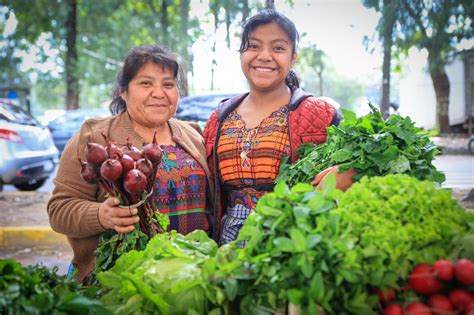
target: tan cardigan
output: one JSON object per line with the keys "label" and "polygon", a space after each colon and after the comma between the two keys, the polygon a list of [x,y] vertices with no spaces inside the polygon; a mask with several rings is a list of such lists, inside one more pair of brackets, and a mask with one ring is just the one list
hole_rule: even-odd
{"label": "tan cardigan", "polygon": [[[90,119],[85,122],[78,133],[73,136],[66,146],[61,158],[56,178],[54,180],[55,188],[47,207],[50,224],[55,231],[66,235],[74,254],[72,262],[77,271],[76,278],[80,282],[95,269],[94,252],[98,246],[99,235],[106,230],[99,223],[98,214],[99,206],[104,199],[104,191],[99,191],[98,185],[86,183],[80,176],[80,164],[78,157],[84,158],[87,142],[95,142],[105,145],[105,141],[102,135],[102,131],[109,140],[120,143],[125,143],[128,136],[133,145],[139,148],[143,146],[144,140],[134,131],[130,117],[126,111],[118,115],[103,119]],[[210,172],[206,161],[204,141],[199,131],[188,123],[173,118],[168,122],[174,141],[182,146],[204,169],[209,181],[210,181]],[[214,185],[210,182],[210,190]]]}

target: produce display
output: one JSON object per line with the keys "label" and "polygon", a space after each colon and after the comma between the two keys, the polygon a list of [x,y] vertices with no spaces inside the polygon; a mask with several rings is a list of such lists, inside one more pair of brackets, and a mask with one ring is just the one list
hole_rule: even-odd
{"label": "produce display", "polygon": [[57,268],[49,269],[43,266],[35,266],[23,267],[17,262],[13,260],[0,260],[0,314],[73,314],[111,314],[108,310],[104,308],[100,302],[95,299],[98,288],[93,287],[83,288],[78,283],[67,277],[57,275]]}
{"label": "produce display", "polygon": [[[394,115],[384,120],[377,109],[371,105],[372,112],[358,119],[352,112],[344,111],[344,120],[339,127],[329,127],[327,143],[320,145],[303,145],[298,152],[301,158],[293,165],[282,163],[275,190],[261,197],[254,210],[246,220],[236,241],[220,247],[203,231],[195,231],[185,236],[174,231],[166,233],[167,217],[159,214],[147,198],[152,192],[156,168],[162,157],[156,140],[139,150],[128,143],[123,146],[106,141],[106,146],[90,142],[81,172],[85,181],[96,183],[111,196],[119,197],[123,206],[134,204],[139,208],[140,221],[133,233],[120,235],[113,232],[103,233],[98,251],[96,274],[98,287],[80,286],[41,267],[27,271],[12,261],[0,261],[0,312],[8,314],[29,313],[72,313],[87,306],[89,314],[209,314],[213,315],[254,314],[262,315],[281,314],[297,314],[474,315],[474,212],[462,208],[453,198],[450,190],[441,188],[444,177],[431,163],[439,151],[424,132],[414,126],[410,119]],[[338,164],[340,170],[357,169],[356,182],[345,192],[337,190],[334,176],[327,177],[319,191],[309,184],[320,170]],[[20,298],[26,306],[19,310],[13,306]],[[37,312],[28,305],[45,306],[44,310]],[[45,297],[38,297],[39,292],[48,292]]]}
{"label": "produce display", "polygon": [[297,152],[299,159],[296,163],[292,164],[287,163],[288,159],[282,161],[279,175],[277,182],[285,181],[291,186],[299,182],[310,183],[319,172],[333,165],[339,165],[339,170],[343,171],[352,168],[357,169],[357,174],[354,178],[355,182],[364,176],[381,176],[400,173],[406,174],[422,180],[426,179],[440,183],[445,180],[444,174],[438,171],[432,163],[435,156],[439,151],[436,146],[429,138],[427,133],[414,126],[409,117],[403,117],[396,115],[392,115],[385,121],[379,110],[369,103],[372,112],[359,118],[351,111],[343,110],[344,119],[339,126],[332,126],[327,129],[327,142],[321,145],[307,144],[302,145]]}
{"label": "produce display", "polygon": [[155,235],[166,231],[168,224],[168,217],[159,213],[150,199],[156,179],[155,175],[162,156],[162,151],[156,140],[156,132],[152,142],[143,146],[141,150],[134,146],[127,140],[126,144],[122,145],[109,141],[104,134],[106,146],[96,143],[88,142],[85,161],[81,160],[81,178],[90,183],[97,183],[103,191],[107,192],[108,196],[117,197],[121,202],[119,207],[134,208],[138,209],[139,222],[131,233],[119,234],[112,230],[102,234],[97,252],[96,272],[110,269],[118,257],[132,249],[144,249],[148,240]]}
{"label": "produce display", "polygon": [[379,295],[381,304],[384,308],[384,315],[407,314],[411,314],[417,312],[421,314],[464,314],[469,315],[474,314],[474,294],[472,294],[472,286],[474,286],[474,261],[463,258],[458,260],[453,264],[450,260],[440,259],[433,264],[422,263],[414,266],[409,275],[407,285],[400,290],[390,290],[391,294],[387,295],[380,291]]}

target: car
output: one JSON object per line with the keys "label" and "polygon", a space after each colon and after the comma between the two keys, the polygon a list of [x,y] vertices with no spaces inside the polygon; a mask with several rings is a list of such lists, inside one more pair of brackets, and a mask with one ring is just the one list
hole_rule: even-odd
{"label": "car", "polygon": [[64,114],[48,123],[48,126],[52,134],[54,142],[61,154],[65,147],[65,146],[70,139],[75,133],[79,131],[84,121],[88,119],[93,118],[107,117],[111,115],[110,111],[103,109],[98,108],[96,109],[85,109],[67,110]]}
{"label": "car", "polygon": [[43,185],[54,170],[59,158],[59,152],[55,146],[49,129],[41,124],[31,115],[20,107],[2,100],[0,102],[0,191],[2,191],[4,185],[13,185],[18,189],[24,191],[32,191],[38,189]]}
{"label": "car", "polygon": [[185,97],[181,98],[178,104],[178,108],[176,114],[176,118],[187,121],[191,121],[200,123],[201,128],[209,118],[212,113],[216,108],[220,101],[227,99],[239,94],[240,93],[211,93],[209,94],[205,94],[190,96]]}

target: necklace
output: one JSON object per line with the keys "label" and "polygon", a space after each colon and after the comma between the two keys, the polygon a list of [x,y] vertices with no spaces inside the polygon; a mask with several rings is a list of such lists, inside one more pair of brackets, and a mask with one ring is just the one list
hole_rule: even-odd
{"label": "necklace", "polygon": [[257,128],[253,129],[245,129],[244,127],[241,144],[241,149],[240,156],[242,160],[241,163],[242,168],[247,169],[251,167],[250,160],[250,154],[254,146],[258,143],[258,139],[257,138],[259,126]]}

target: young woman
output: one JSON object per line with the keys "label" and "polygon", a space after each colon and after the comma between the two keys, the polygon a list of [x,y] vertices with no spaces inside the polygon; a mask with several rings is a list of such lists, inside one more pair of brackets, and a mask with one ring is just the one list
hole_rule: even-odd
{"label": "young woman", "polygon": [[[261,196],[272,189],[280,167],[280,162],[284,156],[289,156],[293,163],[296,159],[295,154],[300,145],[307,142],[322,143],[326,142],[326,128],[333,124],[338,124],[341,118],[335,108],[324,100],[315,98],[299,88],[299,82],[292,68],[297,59],[296,46],[298,33],[293,22],[275,10],[264,9],[250,18],[244,27],[240,49],[241,67],[251,89],[248,93],[234,97],[221,103],[216,111],[211,115],[204,132],[208,162],[215,181],[216,193],[214,215],[214,234],[219,236],[220,245],[235,240],[243,223]],[[313,184],[320,186],[324,177],[331,173],[335,174],[339,189],[345,189],[350,186],[354,172],[338,173],[337,166],[324,171],[316,176]]]}
{"label": "young woman", "polygon": [[113,197],[106,198],[104,192],[100,190],[97,184],[90,184],[81,179],[80,173],[81,166],[77,154],[85,153],[86,142],[106,143],[101,135],[103,132],[111,142],[124,143],[128,137],[134,146],[141,147],[144,142],[151,142],[155,131],[163,153],[163,159],[157,170],[157,178],[152,198],[159,211],[168,214],[170,218],[170,229],[186,234],[197,229],[211,230],[211,208],[208,204],[208,194],[213,186],[209,181],[210,173],[205,156],[205,147],[201,133],[188,123],[174,119],[179,97],[177,84],[180,68],[176,56],[162,46],[145,46],[134,48],[124,61],[123,66],[117,77],[116,89],[110,107],[113,117],[87,120],[79,131],[66,146],[61,159],[57,175],[54,180],[55,188],[48,204],[48,213],[51,225],[54,230],[67,236],[74,253],[72,264],[76,272],[75,277],[81,283],[93,271],[95,264],[94,252],[97,248],[100,234],[112,228],[119,233],[127,233],[133,231],[134,223],[138,222],[137,209],[118,208],[119,200]]}

